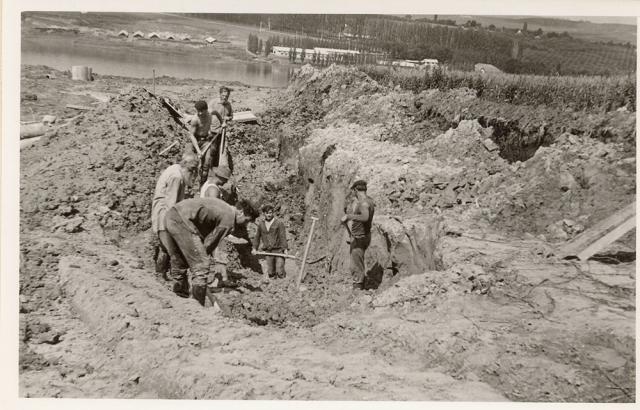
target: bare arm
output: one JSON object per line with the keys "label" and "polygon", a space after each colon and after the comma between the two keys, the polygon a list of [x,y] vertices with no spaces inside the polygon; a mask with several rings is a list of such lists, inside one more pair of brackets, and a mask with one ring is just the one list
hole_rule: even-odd
{"label": "bare arm", "polygon": [[347,214],[347,219],[349,220],[362,222],[366,222],[369,218],[369,204],[365,202],[363,202],[360,206],[360,213],[351,214]]}
{"label": "bare arm", "polygon": [[196,137],[195,139],[195,135],[197,131],[197,124],[194,120],[190,119],[189,122],[189,137],[198,155],[201,157],[202,153],[200,149]]}
{"label": "bare arm", "polygon": [[207,189],[203,192],[201,197],[204,198],[220,198],[220,189],[216,186],[212,185],[207,187]]}

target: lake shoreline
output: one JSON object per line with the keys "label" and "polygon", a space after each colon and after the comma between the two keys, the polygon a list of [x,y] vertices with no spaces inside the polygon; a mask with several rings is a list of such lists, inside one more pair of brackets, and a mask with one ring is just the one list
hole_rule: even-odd
{"label": "lake shoreline", "polygon": [[192,44],[181,44],[164,41],[138,40],[132,41],[115,38],[106,38],[84,34],[62,33],[52,33],[48,35],[37,34],[23,35],[21,50],[21,65],[44,65],[64,72],[71,69],[72,65],[85,65],[90,67],[97,76],[114,75],[112,76],[141,79],[151,79],[155,73],[156,78],[165,76],[178,79],[197,79],[230,82],[237,81],[241,83],[254,86],[278,88],[286,87],[292,70],[299,66],[274,58],[252,57],[245,51],[226,44],[224,48],[218,48]]}

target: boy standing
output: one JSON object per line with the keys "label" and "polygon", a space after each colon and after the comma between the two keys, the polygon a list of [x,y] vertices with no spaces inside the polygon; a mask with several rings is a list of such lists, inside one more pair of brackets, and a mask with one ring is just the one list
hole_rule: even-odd
{"label": "boy standing", "polygon": [[[288,247],[286,236],[286,228],[283,222],[279,218],[275,218],[273,206],[266,204],[263,209],[264,220],[259,222],[256,236],[254,240],[252,254],[257,251],[262,241],[262,248],[265,252],[282,254],[287,252]],[[271,256],[269,255],[265,257],[268,276],[275,276],[283,279],[286,275],[284,267],[285,263],[284,257],[278,256]]]}

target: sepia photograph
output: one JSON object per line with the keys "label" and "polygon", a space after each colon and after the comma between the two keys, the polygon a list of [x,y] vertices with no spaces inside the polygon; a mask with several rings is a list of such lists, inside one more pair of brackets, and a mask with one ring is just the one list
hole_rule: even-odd
{"label": "sepia photograph", "polygon": [[272,10],[159,9],[81,10],[55,6],[26,8],[7,16],[19,37],[4,36],[16,71],[3,64],[3,157],[15,161],[14,175],[3,160],[3,306],[16,325],[2,334],[16,360],[3,367],[14,376],[19,403],[34,399],[148,399],[240,401],[399,402],[636,403],[636,121],[637,9],[606,9],[601,13],[496,9],[495,1],[485,14],[477,5],[456,14],[425,6],[322,12],[321,8]]}

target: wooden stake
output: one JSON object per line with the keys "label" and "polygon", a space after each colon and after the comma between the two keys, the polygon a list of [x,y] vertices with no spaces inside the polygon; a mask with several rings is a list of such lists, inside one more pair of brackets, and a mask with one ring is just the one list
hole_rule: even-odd
{"label": "wooden stake", "polygon": [[296,285],[296,290],[299,290],[300,285],[304,277],[304,271],[309,250],[311,242],[316,221],[319,219],[315,217],[311,217],[312,221],[310,231],[307,242],[305,248],[301,265]]}
{"label": "wooden stake", "polygon": [[177,140],[175,141],[169,146],[159,153],[158,155],[161,155],[168,151],[177,144],[178,144],[178,142]]}
{"label": "wooden stake", "polygon": [[636,226],[636,219],[634,215],[617,227],[593,243],[577,255],[580,260],[585,261],[598,252],[621,237]]}
{"label": "wooden stake", "polygon": [[155,85],[155,69],[151,70],[153,71],[153,92],[154,96],[156,94]]}
{"label": "wooden stake", "polygon": [[557,254],[561,258],[566,258],[572,256],[576,256],[581,255],[589,257],[584,251],[589,248],[610,232],[623,225],[632,217],[635,216],[636,203],[635,201],[607,218],[597,223],[576,237],[561,248]]}

